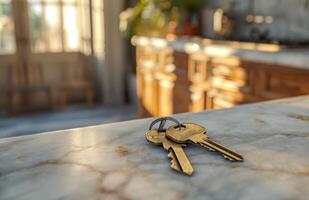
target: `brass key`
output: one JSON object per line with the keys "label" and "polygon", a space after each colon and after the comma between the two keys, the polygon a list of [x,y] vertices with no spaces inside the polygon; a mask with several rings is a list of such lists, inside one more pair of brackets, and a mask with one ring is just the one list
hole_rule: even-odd
{"label": "brass key", "polygon": [[188,175],[192,175],[193,171],[193,170],[192,166],[185,153],[183,149],[184,144],[178,144],[166,138],[165,132],[160,132],[157,130],[153,129],[148,131],[146,135],[146,139],[150,142],[157,145],[162,145],[165,150],[169,152],[168,156],[171,160],[171,168],[177,171],[184,173]]}
{"label": "brass key", "polygon": [[184,124],[170,126],[166,131],[166,137],[175,142],[182,144],[184,144],[188,142],[192,142],[200,145],[207,148],[211,151],[215,151],[221,153],[224,157],[225,158],[232,161],[243,161],[243,157],[235,152],[209,139],[209,138],[206,134],[207,129],[197,124],[191,123],[182,123]]}

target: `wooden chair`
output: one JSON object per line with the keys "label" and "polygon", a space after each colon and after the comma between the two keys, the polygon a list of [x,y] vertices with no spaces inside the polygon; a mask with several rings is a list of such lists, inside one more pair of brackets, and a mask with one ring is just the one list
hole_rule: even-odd
{"label": "wooden chair", "polygon": [[71,91],[75,91],[79,90],[83,91],[87,101],[87,103],[90,108],[93,107],[94,103],[94,86],[93,82],[89,80],[90,79],[86,76],[88,75],[85,67],[84,62],[79,62],[75,65],[67,66],[65,70],[65,74],[64,81],[61,83],[60,88],[60,93],[59,97],[60,107],[62,109],[66,106],[69,92]]}
{"label": "wooden chair", "polygon": [[[7,93],[8,115],[13,116],[20,112],[25,112],[32,111],[36,106],[32,104],[33,94],[38,92],[42,92],[46,95],[47,99],[47,104],[49,109],[52,109],[52,94],[51,87],[44,82],[44,78],[41,64],[36,62],[32,62],[26,66],[26,64],[19,63],[19,64],[15,63],[9,67],[9,86],[6,91]],[[20,97],[20,105],[23,106],[19,110],[15,109],[17,105],[15,101],[16,97]]]}

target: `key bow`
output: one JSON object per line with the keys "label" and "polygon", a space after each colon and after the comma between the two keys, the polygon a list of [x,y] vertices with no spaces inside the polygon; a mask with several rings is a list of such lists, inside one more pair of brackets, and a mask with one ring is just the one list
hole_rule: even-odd
{"label": "key bow", "polygon": [[150,130],[152,130],[153,126],[159,122],[160,122],[159,129],[158,127],[158,132],[163,132],[167,129],[164,129],[164,127],[167,121],[171,121],[176,123],[177,124],[177,128],[178,126],[180,131],[181,127],[181,123],[177,120],[175,118],[169,117],[163,117],[156,119],[150,124],[149,129]]}

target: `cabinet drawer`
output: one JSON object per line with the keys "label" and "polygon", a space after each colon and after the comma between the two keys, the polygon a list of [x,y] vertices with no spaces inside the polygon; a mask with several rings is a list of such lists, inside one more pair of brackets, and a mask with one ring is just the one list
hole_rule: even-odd
{"label": "cabinet drawer", "polygon": [[232,67],[224,65],[217,65],[212,67],[212,72],[213,76],[222,78],[223,79],[234,81],[240,80],[241,81],[245,81],[247,78],[247,73],[245,69],[238,67]]}
{"label": "cabinet drawer", "polygon": [[239,104],[250,103],[254,102],[258,100],[256,97],[245,91],[239,92],[233,92],[220,89],[212,89],[208,92],[214,96],[218,96],[226,99],[232,102],[234,103],[232,104]]}
{"label": "cabinet drawer", "polygon": [[243,81],[234,81],[228,80],[218,77],[214,77],[210,80],[212,88],[226,90],[226,91],[237,92],[241,91],[243,90],[241,89],[246,87],[246,83]]}
{"label": "cabinet drawer", "polygon": [[230,108],[235,106],[235,104],[223,98],[215,97],[214,96],[212,104],[213,106],[212,110],[213,109],[219,109]]}
{"label": "cabinet drawer", "polygon": [[289,96],[293,96],[297,95],[308,94],[309,92],[309,77],[307,76],[295,75],[279,73],[275,74],[276,73],[273,73],[268,76],[268,80],[267,89],[270,92],[278,93],[283,94]]}

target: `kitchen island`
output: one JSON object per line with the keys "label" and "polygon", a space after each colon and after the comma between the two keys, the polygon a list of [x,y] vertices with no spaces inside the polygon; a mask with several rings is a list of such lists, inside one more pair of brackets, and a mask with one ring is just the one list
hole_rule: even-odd
{"label": "kitchen island", "polygon": [[206,109],[214,109],[229,108],[238,105],[303,95],[309,94],[309,46],[286,46],[274,44],[266,44],[231,41],[219,41],[207,39],[190,37],[181,37],[171,41],[165,39],[141,37],[134,37],[132,42],[136,47],[136,70],[137,88],[139,96],[139,112],[140,116],[161,116],[170,115],[176,113],[202,111]]}
{"label": "kitchen island", "polygon": [[160,38],[139,37],[135,37],[132,39],[132,43],[137,46],[154,46],[158,48],[162,48],[168,46],[177,52],[180,52],[190,54],[196,52],[203,52],[212,57],[227,57],[231,56],[240,58],[242,60],[272,64],[276,64],[295,68],[304,69],[309,69],[309,45],[300,46],[291,46],[275,44],[260,43],[248,42],[221,40],[217,40],[205,39],[197,37],[182,37],[172,40],[168,40]]}
{"label": "kitchen island", "polygon": [[208,128],[208,135],[212,138],[243,155],[245,160],[243,163],[235,163],[224,160],[221,156],[190,144],[185,150],[195,170],[193,176],[185,176],[170,169],[167,154],[162,148],[149,144],[145,139],[145,135],[152,118],[81,128],[4,139],[0,140],[0,200],[19,199],[39,200],[72,199],[164,199],[168,200],[197,199],[308,199],[309,193],[309,96],[302,96],[293,98],[241,106],[230,109],[216,110],[197,113],[188,113],[174,116],[181,121],[188,121],[198,123]]}

